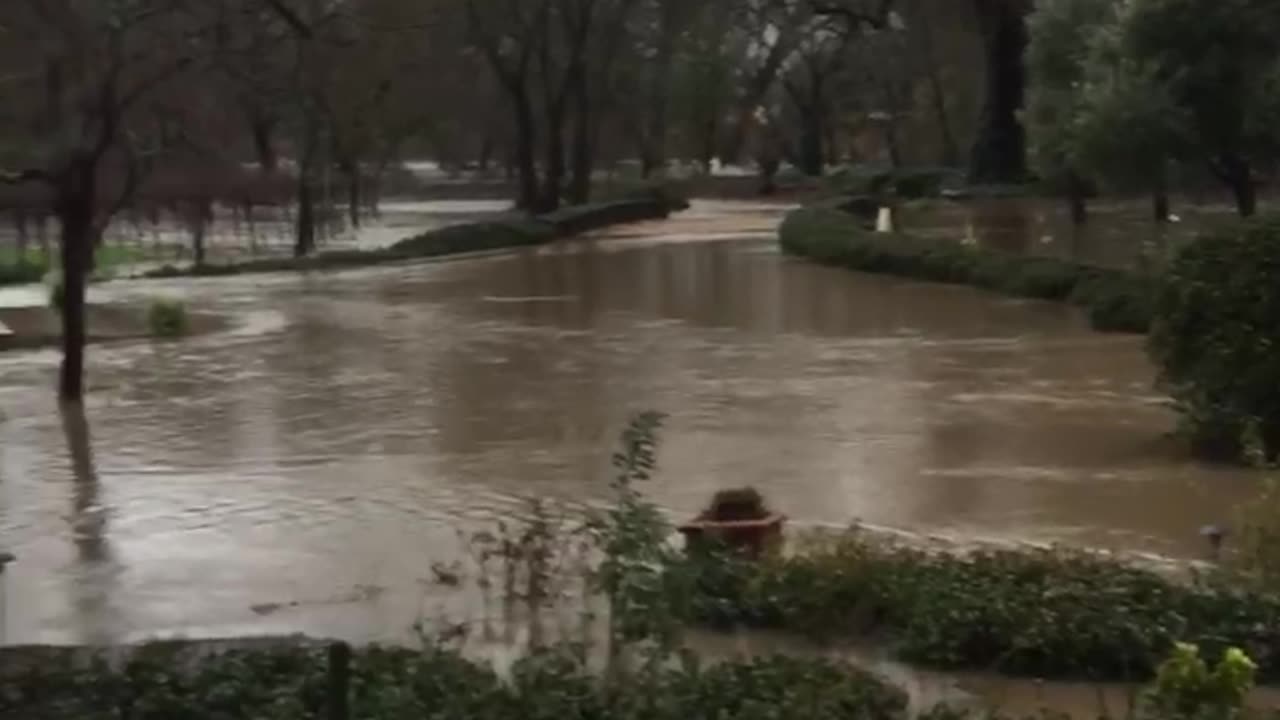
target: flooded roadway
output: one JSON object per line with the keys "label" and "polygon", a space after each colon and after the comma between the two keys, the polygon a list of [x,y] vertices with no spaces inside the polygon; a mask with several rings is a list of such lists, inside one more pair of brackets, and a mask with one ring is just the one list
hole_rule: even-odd
{"label": "flooded roadway", "polygon": [[646,491],[677,517],[693,514],[717,487],[755,485],[798,526],[865,523],[969,539],[1030,540],[1199,556],[1199,525],[1229,519],[1232,507],[1256,489],[1257,476],[1192,464],[1164,437],[1175,421],[1154,390],[1139,338],[1095,334],[1066,306],[1012,300],[967,289],[852,274],[782,258],[773,241],[777,207],[702,202],[673,220],[618,229],[610,237],[485,257],[333,274],[110,283],[95,289],[106,301],[141,302],[154,295],[183,295],[192,308],[231,314],[234,330],[175,344],[113,345],[92,349],[87,427],[62,422],[53,397],[56,353],[0,355],[0,547],[19,556],[5,577],[5,643],[115,642],[157,635],[213,636],[299,631],[364,639],[395,639],[435,606],[429,564],[458,554],[458,529],[474,529],[519,511],[528,496],[581,504],[605,497],[608,451],[630,413],[647,408],[669,413],[658,475]]}

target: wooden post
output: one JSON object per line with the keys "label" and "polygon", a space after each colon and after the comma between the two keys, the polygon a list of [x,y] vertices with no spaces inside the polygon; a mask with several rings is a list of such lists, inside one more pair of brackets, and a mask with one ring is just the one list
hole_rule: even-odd
{"label": "wooden post", "polygon": [[350,720],[350,709],[349,705],[350,689],[350,664],[352,652],[350,645],[344,642],[335,642],[328,647],[328,720]]}

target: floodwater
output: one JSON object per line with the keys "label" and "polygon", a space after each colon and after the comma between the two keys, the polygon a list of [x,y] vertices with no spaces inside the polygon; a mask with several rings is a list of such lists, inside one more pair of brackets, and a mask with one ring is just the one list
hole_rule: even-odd
{"label": "floodwater", "polygon": [[570,506],[606,499],[609,449],[630,415],[646,408],[669,413],[658,473],[645,492],[678,518],[693,515],[718,487],[754,485],[797,527],[839,527],[854,522],[968,540],[1055,542],[1194,558],[1202,555],[1201,524],[1229,521],[1233,507],[1257,490],[1257,475],[1194,464],[1167,437],[1175,418],[1155,391],[1139,337],[1098,335],[1069,307],[817,267],[778,255],[772,236],[782,207],[705,202],[670,220],[623,227],[603,236],[515,252],[342,273],[107,283],[94,289],[98,300],[139,304],[156,295],[182,297],[194,309],[230,315],[232,330],[178,343],[106,345],[91,349],[87,417],[61,416],[54,399],[55,352],[0,355],[0,547],[18,556],[3,578],[4,643],[112,643],[154,636],[213,636],[297,632],[362,639],[394,639],[453,600],[433,580],[431,564],[458,556],[459,536],[523,511],[530,497]]}

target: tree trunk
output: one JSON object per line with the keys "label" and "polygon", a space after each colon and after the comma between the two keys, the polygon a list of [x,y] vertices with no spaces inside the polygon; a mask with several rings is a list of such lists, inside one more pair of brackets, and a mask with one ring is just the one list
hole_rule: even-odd
{"label": "tree trunk", "polygon": [[1236,203],[1238,212],[1241,217],[1250,217],[1255,214],[1257,205],[1256,188],[1251,167],[1248,161],[1235,155],[1227,155],[1219,159],[1219,175],[1232,192]]}
{"label": "tree trunk", "polygon": [[275,172],[278,166],[278,155],[275,149],[273,136],[274,130],[274,122],[261,117],[254,117],[251,121],[251,129],[256,157],[260,168],[265,172]]}
{"label": "tree trunk", "polygon": [[205,221],[206,216],[203,208],[197,204],[192,206],[191,228],[193,243],[193,260],[195,267],[199,268],[205,266],[206,256],[205,238],[207,226]]}
{"label": "tree trunk", "polygon": [[901,149],[897,132],[896,118],[891,118],[885,121],[884,128],[884,136],[890,160],[890,164],[892,168],[897,169],[901,168],[903,164]]}
{"label": "tree trunk", "polygon": [[1087,223],[1088,217],[1088,211],[1085,182],[1077,175],[1071,172],[1067,179],[1067,196],[1072,223],[1076,226],[1081,226]]}
{"label": "tree trunk", "polygon": [[811,177],[821,177],[824,171],[825,163],[825,130],[819,101],[808,107],[800,108],[800,113],[802,120],[802,128],[800,144],[800,164],[802,172]]}
{"label": "tree trunk", "polygon": [[1027,7],[1022,0],[974,0],[982,29],[986,75],[985,97],[978,130],[971,156],[970,181],[976,183],[1009,183],[1023,181],[1026,176],[1026,137],[1018,115],[1024,103],[1026,78],[1024,55],[1028,41],[1026,22]]}
{"label": "tree trunk", "polygon": [[574,114],[573,123],[573,138],[571,152],[571,177],[568,192],[570,203],[583,204],[589,201],[591,192],[591,177],[594,166],[594,151],[592,139],[592,122],[591,101],[585,68],[575,76],[572,92]]}
{"label": "tree trunk", "polygon": [[547,110],[547,137],[545,162],[545,172],[542,190],[542,197],[536,209],[541,213],[553,212],[560,208],[565,169],[563,125],[564,125],[564,109],[562,104],[553,102]]}
{"label": "tree trunk", "polygon": [[535,210],[539,201],[539,185],[535,157],[535,148],[537,140],[536,122],[531,101],[526,90],[522,89],[512,92],[516,124],[516,133],[515,164],[519,179],[520,188],[518,201],[518,207],[527,210]]}
{"label": "tree trunk", "polygon": [[1168,193],[1167,180],[1165,171],[1161,170],[1155,175],[1152,192],[1152,203],[1153,219],[1156,223],[1163,224],[1169,222],[1170,212],[1170,201]]}
{"label": "tree trunk", "polygon": [[17,258],[19,263],[26,262],[28,255],[28,248],[29,242],[27,220],[27,213],[25,209],[20,208],[15,211],[14,223],[17,235]]}
{"label": "tree trunk", "polygon": [[77,165],[70,170],[58,192],[58,216],[61,223],[61,255],[63,287],[61,305],[63,358],[60,373],[59,396],[63,402],[82,402],[84,391],[84,360],[86,340],[86,287],[90,255],[94,239],[93,219],[96,193],[94,168]]}
{"label": "tree trunk", "polygon": [[347,185],[347,198],[348,216],[351,227],[359,229],[361,223],[361,213],[362,189],[359,164],[351,161],[342,161],[340,167]]}
{"label": "tree trunk", "polygon": [[931,100],[940,135],[941,147],[941,161],[944,166],[954,167],[960,164],[960,151],[952,129],[944,85],[937,63],[930,17],[928,11],[911,13],[913,24],[919,31],[919,41],[921,48],[921,58],[925,65],[925,74],[929,83]]}

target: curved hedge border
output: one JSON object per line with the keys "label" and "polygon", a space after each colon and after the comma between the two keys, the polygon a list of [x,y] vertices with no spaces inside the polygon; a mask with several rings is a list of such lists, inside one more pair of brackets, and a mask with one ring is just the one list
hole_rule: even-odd
{"label": "curved hedge border", "polygon": [[868,636],[885,640],[903,660],[949,669],[985,670],[1047,678],[1103,681],[1148,679],[1177,642],[1195,643],[1210,658],[1230,647],[1239,647],[1257,663],[1261,680],[1280,680],[1280,596],[1204,579],[1186,583],[1103,556],[1063,551],[1019,550],[987,551],[964,555],[916,550],[884,544],[855,531],[811,543],[792,555],[753,563],[716,555],[700,560],[699,591],[694,601],[695,617],[703,624],[723,628],[738,626],[787,630],[823,638]]}
{"label": "curved hedge border", "polygon": [[1070,302],[1085,309],[1094,328],[1103,331],[1144,333],[1150,328],[1155,280],[1135,273],[1095,267],[1051,258],[1016,256],[953,243],[938,243],[904,234],[876,233],[856,216],[829,205],[798,209],[787,216],[778,233],[783,252],[826,264],[865,272],[882,273],[940,282],[969,285],[1019,297]]}
{"label": "curved hedge border", "polygon": [[665,218],[672,212],[688,205],[655,189],[633,198],[564,208],[556,212],[536,217],[511,217],[452,226],[431,231],[403,240],[388,248],[373,250],[346,250],[328,251],[301,258],[268,258],[228,264],[216,264],[187,268],[167,266],[145,273],[142,277],[215,276],[251,273],[340,269],[465,253],[523,247],[543,244],[617,224]]}

